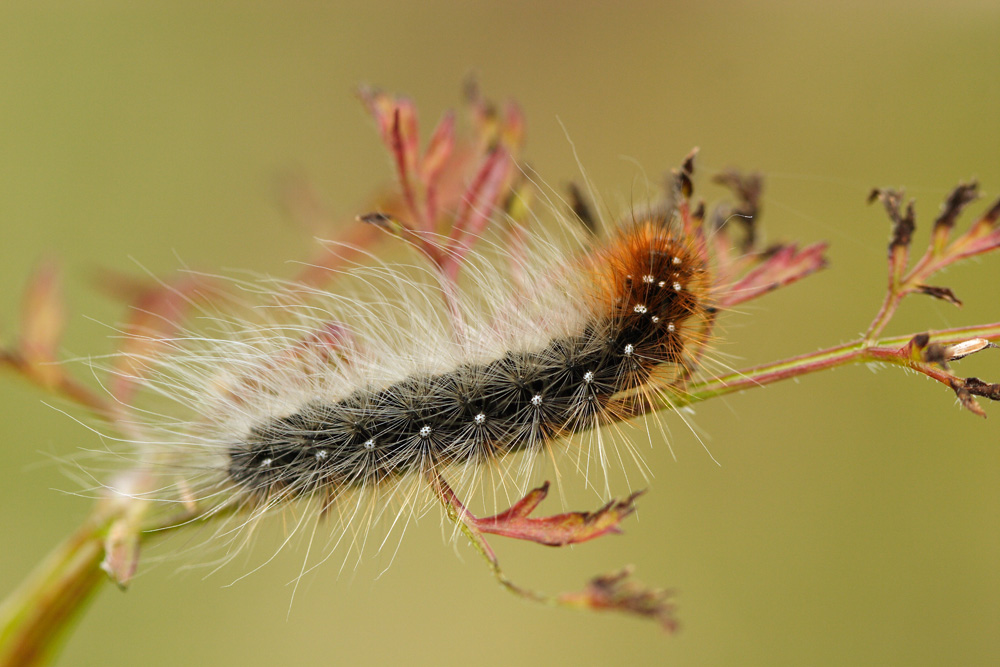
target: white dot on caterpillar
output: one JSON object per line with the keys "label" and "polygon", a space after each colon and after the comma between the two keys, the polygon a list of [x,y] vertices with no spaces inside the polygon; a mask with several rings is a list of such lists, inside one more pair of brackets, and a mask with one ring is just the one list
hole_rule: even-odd
{"label": "white dot on caterpillar", "polygon": [[260,467],[261,468],[269,468],[273,462],[273,458],[266,458],[261,462]]}
{"label": "white dot on caterpillar", "polygon": [[673,265],[677,266],[681,264],[682,260],[678,257],[674,256],[672,260]]}
{"label": "white dot on caterpillar", "polygon": [[592,383],[594,377],[594,373],[592,371],[588,371],[584,374],[583,378],[584,382],[588,384]]}
{"label": "white dot on caterpillar", "polygon": [[532,397],[531,402],[533,406],[537,407],[541,405],[543,401],[541,394],[537,394]]}
{"label": "white dot on caterpillar", "polygon": [[624,352],[625,356],[631,356],[634,350],[634,348],[633,344],[626,344],[624,348]]}
{"label": "white dot on caterpillar", "polygon": [[652,315],[651,320],[654,324],[659,322],[660,320],[661,319],[657,316],[653,316]]}
{"label": "white dot on caterpillar", "polygon": [[370,438],[363,443],[363,447],[367,450],[373,450],[375,446],[375,442],[373,438]]}
{"label": "white dot on caterpillar", "polygon": [[670,332],[674,332],[676,329],[675,324],[672,322],[667,325],[667,330]]}
{"label": "white dot on caterpillar", "polygon": [[484,424],[486,420],[486,415],[483,413],[478,413],[474,418],[475,424],[480,425]]}
{"label": "white dot on caterpillar", "polygon": [[679,282],[674,282],[673,284],[673,288],[675,291],[679,291],[683,288]]}
{"label": "white dot on caterpillar", "polygon": [[322,449],[317,451],[314,455],[315,459],[321,461],[327,458],[329,454],[328,450]]}
{"label": "white dot on caterpillar", "polygon": [[652,275],[644,275],[642,279],[644,283],[650,284],[654,282],[656,278]]}
{"label": "white dot on caterpillar", "polygon": [[639,304],[634,307],[634,312],[642,314],[647,312],[647,309],[645,305]]}
{"label": "white dot on caterpillar", "polygon": [[667,284],[666,283],[665,281],[660,281],[656,284],[658,284],[658,287],[662,288],[663,287]]}
{"label": "white dot on caterpillar", "polygon": [[426,438],[430,436],[432,432],[432,427],[424,425],[419,431],[419,435],[423,438]]}

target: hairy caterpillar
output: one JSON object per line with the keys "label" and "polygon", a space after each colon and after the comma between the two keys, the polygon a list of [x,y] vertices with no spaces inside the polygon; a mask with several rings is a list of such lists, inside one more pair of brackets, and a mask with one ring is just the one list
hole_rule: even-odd
{"label": "hairy caterpillar", "polygon": [[[213,512],[236,510],[253,518],[296,499],[318,499],[322,514],[337,513],[348,523],[360,511],[372,517],[385,512],[386,495],[436,476],[457,474],[468,488],[482,471],[522,452],[521,473],[527,471],[532,456],[549,449],[561,438],[625,420],[669,399],[678,381],[693,371],[712,317],[711,276],[702,240],[683,232],[675,210],[668,207],[625,220],[602,241],[580,227],[565,230],[571,243],[545,242],[539,233],[526,239],[517,256],[502,248],[466,255],[462,266],[471,277],[457,293],[444,291],[432,273],[403,265],[350,270],[346,297],[291,286],[264,312],[272,323],[211,319],[217,336],[189,335],[154,341],[170,351],[131,359],[129,379],[193,408],[196,416],[186,421],[134,420],[130,429],[153,455],[145,461],[153,487],[115,487],[125,495],[213,505]],[[382,496],[366,507],[344,500],[357,494]],[[602,438],[595,439],[600,465],[609,466]]]}
{"label": "hairy caterpillar", "polygon": [[532,340],[481,341],[491,335],[476,327],[450,344],[440,333],[418,331],[450,348],[436,363],[420,360],[414,370],[402,373],[390,357],[377,360],[389,368],[367,369],[368,383],[359,387],[352,368],[366,344],[356,343],[361,350],[339,349],[326,362],[306,371],[314,388],[286,415],[261,415],[228,450],[228,476],[245,494],[262,497],[320,494],[334,499],[342,488],[371,486],[407,473],[422,474],[439,467],[482,462],[518,451],[538,452],[559,437],[617,421],[632,413],[627,402],[641,400],[641,393],[664,390],[685,364],[686,339],[707,313],[708,270],[691,243],[670,229],[670,221],[660,215],[626,225],[608,244],[579,260],[561,275],[548,270],[536,292],[518,295],[494,315],[501,320],[511,319],[504,309],[542,303],[546,305],[523,323],[538,327]]}

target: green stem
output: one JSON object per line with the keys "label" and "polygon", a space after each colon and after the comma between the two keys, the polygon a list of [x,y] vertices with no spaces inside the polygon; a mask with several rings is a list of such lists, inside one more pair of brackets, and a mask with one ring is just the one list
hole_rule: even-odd
{"label": "green stem", "polygon": [[[113,580],[105,570],[109,537],[118,522],[125,521],[131,526],[137,526],[146,507],[144,500],[139,507],[132,503],[110,502],[106,499],[98,503],[93,513],[75,533],[53,550],[21,586],[7,597],[0,606],[0,667],[24,667],[46,664],[55,658],[74,622],[105,581]],[[152,517],[139,528],[137,539],[141,542],[183,526],[227,514],[229,510],[219,511],[194,511],[171,517]]]}
{"label": "green stem", "polygon": [[107,577],[100,567],[104,554],[103,538],[108,523],[93,517],[50,554],[23,584],[5,600],[0,608],[0,667],[19,667],[45,664],[55,656],[73,622]]}

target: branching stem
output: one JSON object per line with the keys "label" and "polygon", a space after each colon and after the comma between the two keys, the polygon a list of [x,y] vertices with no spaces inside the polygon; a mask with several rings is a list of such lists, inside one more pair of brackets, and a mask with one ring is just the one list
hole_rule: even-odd
{"label": "branching stem", "polygon": [[[863,338],[849,343],[786,359],[745,369],[691,384],[682,396],[670,398],[670,404],[675,407],[697,403],[711,398],[773,383],[779,381],[853,363],[881,362],[909,368],[929,376],[947,385],[952,376],[935,364],[915,360],[905,351],[914,334],[906,336],[888,338],[872,343]],[[984,325],[950,329],[930,333],[930,340],[943,345],[952,345],[974,338],[982,338],[993,342],[1000,341],[1000,322]]]}

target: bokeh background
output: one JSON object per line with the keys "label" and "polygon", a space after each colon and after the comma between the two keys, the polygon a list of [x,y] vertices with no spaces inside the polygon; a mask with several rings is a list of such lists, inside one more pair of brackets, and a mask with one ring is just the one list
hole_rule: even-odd
{"label": "bokeh background", "polygon": [[[426,124],[460,101],[460,82],[474,70],[489,96],[516,98],[528,113],[528,160],[554,186],[580,176],[570,140],[610,211],[621,211],[696,145],[701,147],[700,193],[715,196],[704,174],[732,164],[767,174],[764,222],[768,239],[830,240],[831,269],[726,317],[719,351],[741,365],[762,362],[848,340],[866,327],[882,296],[887,225],[880,209],[863,204],[870,187],[905,185],[918,202],[918,244],[941,199],[960,179],[979,178],[988,197],[1000,195],[1000,6],[996,2],[678,3],[482,2],[171,2],[95,2],[5,2],[0,9],[0,316],[5,336],[14,331],[22,286],[40,257],[57,256],[65,267],[72,318],[64,348],[70,357],[105,354],[121,310],[89,282],[95,267],[166,272],[181,266],[247,268],[283,276],[311,246],[276,206],[273,181],[289,171],[309,176],[335,218],[350,221],[376,187],[392,182],[389,162],[352,89],[365,82],[415,97]],[[548,609],[522,602],[501,591],[469,547],[446,545],[434,513],[411,528],[387,572],[387,554],[340,573],[334,563],[309,579],[288,609],[302,554],[289,554],[232,587],[233,572],[207,577],[170,563],[145,571],[125,595],[108,585],[79,624],[62,657],[63,665],[292,664],[997,664],[1000,658],[1000,406],[988,406],[988,421],[960,411],[948,390],[902,371],[843,369],[701,405],[694,419],[719,467],[678,419],[670,420],[675,461],[661,441],[645,452],[653,477],[626,534],[565,550],[494,540],[505,568],[519,582],[554,592],[577,589],[589,576],[633,563],[641,580],[676,588],[681,631],[674,637],[633,618]],[[75,487],[51,460],[101,445],[93,434],[45,403],[47,397],[13,377],[3,376],[0,447],[5,477],[0,489],[0,592],[7,593],[88,512],[88,501],[57,491]],[[962,310],[928,299],[906,303],[890,334],[1000,319],[1000,256],[951,270],[942,280],[967,302]],[[1000,379],[997,353],[962,361],[960,373]],[[571,475],[565,485],[580,510],[596,501]]]}

